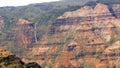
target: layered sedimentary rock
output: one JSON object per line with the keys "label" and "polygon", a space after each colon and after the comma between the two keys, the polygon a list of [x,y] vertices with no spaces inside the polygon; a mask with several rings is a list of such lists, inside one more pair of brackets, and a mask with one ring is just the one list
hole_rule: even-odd
{"label": "layered sedimentary rock", "polygon": [[108,6],[103,4],[97,4],[94,8],[94,12],[92,13],[95,13],[95,16],[106,15],[105,13],[109,13],[110,15],[110,12]]}
{"label": "layered sedimentary rock", "polygon": [[93,12],[93,8],[89,6],[86,6],[82,7],[82,8],[75,11],[70,12],[66,12],[61,16],[57,18],[63,18],[72,17],[85,16],[90,16],[91,12]]}
{"label": "layered sedimentary rock", "polygon": [[30,48],[26,55],[27,56],[32,56],[29,58],[23,58],[27,61],[35,61],[40,63],[46,65],[45,67],[50,65],[53,68],[66,67],[86,68],[86,66],[88,66],[94,68],[114,68],[118,67],[119,68],[119,63],[116,62],[120,62],[119,56],[120,48],[119,46],[120,42],[120,36],[119,38],[120,33],[119,28],[120,30],[120,23],[119,25],[120,20],[119,15],[117,16],[114,15],[116,10],[119,8],[111,7],[113,11],[111,11],[110,6],[109,6],[102,4],[98,4],[94,7],[89,6],[85,6],[80,9],[73,11],[66,12],[58,18],[56,22],[52,24],[52,25],[49,36],[45,36],[39,41],[35,44],[34,48]]}
{"label": "layered sedimentary rock", "polygon": [[[107,5],[101,4],[99,4],[101,3],[97,4],[94,8],[90,6],[85,6],[75,11],[69,12],[65,12],[62,16],[58,17],[58,19],[63,18],[76,17],[81,17],[94,16],[99,16],[108,14],[111,15],[111,14]],[[114,7],[114,6],[113,5],[113,7]]]}
{"label": "layered sedimentary rock", "polygon": [[17,22],[16,25],[12,28],[11,32],[13,32],[9,34],[8,37],[10,37],[10,40],[14,40],[16,46],[17,45],[21,47],[24,47],[25,48],[30,46],[31,48],[31,45],[34,41],[34,31],[33,33],[34,28],[34,24],[29,21],[25,19],[22,19],[22,18],[18,20],[18,24]]}

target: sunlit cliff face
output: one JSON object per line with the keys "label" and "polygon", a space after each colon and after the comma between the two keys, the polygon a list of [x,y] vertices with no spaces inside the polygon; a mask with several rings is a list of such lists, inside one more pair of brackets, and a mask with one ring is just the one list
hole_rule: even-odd
{"label": "sunlit cliff face", "polygon": [[109,16],[111,14],[109,10],[107,5],[102,4],[98,3],[100,4],[97,4],[94,8],[89,6],[85,6],[80,9],[79,9],[75,11],[69,12],[65,12],[62,16],[58,17],[58,19],[62,18],[75,17],[81,17],[92,16],[96,16],[105,15],[105,13],[110,13]]}
{"label": "sunlit cliff face", "polygon": [[[119,25],[120,20],[119,16],[116,12],[116,15],[115,12],[119,10],[118,7],[113,7],[119,5],[115,5],[114,4],[112,8],[114,12],[114,16],[113,14],[110,10],[108,6],[104,4],[98,4],[94,7],[88,6],[85,6],[77,10],[73,11],[65,12],[63,15],[59,16],[55,23],[52,24],[50,29],[52,29],[48,31],[51,31],[51,34],[45,35],[40,39],[37,43],[33,44],[34,48],[28,48],[28,51],[26,51],[24,60],[27,62],[28,61],[35,61],[41,64],[46,64],[46,66],[50,64],[52,68],[58,68],[62,66],[69,67],[67,66],[76,67],[82,67],[89,66],[95,68],[105,68],[110,67],[108,68],[113,68],[116,66],[115,62],[120,60],[118,57],[119,57],[119,46],[120,36],[119,38],[120,33],[119,29],[120,27],[120,23]],[[34,38],[34,34],[31,32],[33,29],[34,28],[29,25],[30,23],[28,20],[20,19],[19,22],[15,28],[18,29],[19,34],[17,34],[17,37],[15,41],[19,43],[16,44],[21,44],[22,46],[26,46],[30,44],[31,44],[32,38]],[[116,56],[117,53],[117,57]],[[27,59],[26,57],[27,55]]]}

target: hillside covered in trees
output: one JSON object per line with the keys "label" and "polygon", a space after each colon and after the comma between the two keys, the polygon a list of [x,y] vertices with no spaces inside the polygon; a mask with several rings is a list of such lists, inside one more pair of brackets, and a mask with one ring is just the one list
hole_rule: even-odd
{"label": "hillside covered in trees", "polygon": [[34,23],[47,24],[48,22],[51,23],[49,22],[54,22],[58,16],[59,16],[65,12],[66,11],[70,11],[80,8],[80,6],[84,5],[86,2],[91,1],[93,0],[61,0],[61,1],[46,3],[41,3],[31,4],[26,6],[22,6],[16,7],[12,6],[0,7],[0,15],[5,17],[6,19],[6,25],[5,25],[7,29],[15,24],[20,17],[21,19],[21,17],[29,20],[33,22]]}

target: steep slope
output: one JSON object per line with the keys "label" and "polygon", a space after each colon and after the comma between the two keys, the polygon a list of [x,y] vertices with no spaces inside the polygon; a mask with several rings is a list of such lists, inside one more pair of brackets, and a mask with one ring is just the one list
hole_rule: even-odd
{"label": "steep slope", "polygon": [[17,68],[22,68],[20,67],[25,68],[24,62],[23,62],[17,57],[8,51],[2,48],[0,48],[0,68],[12,68],[16,67]]}
{"label": "steep slope", "polygon": [[[100,4],[100,3],[96,5],[94,9],[93,8],[89,6],[85,6],[82,8],[72,12],[65,12],[62,16],[58,17],[58,19],[61,18],[74,17],[84,17],[91,16],[95,16],[105,15],[105,13],[110,13],[108,6],[107,6],[103,4]],[[99,8],[99,9],[98,10],[98,8]],[[99,14],[100,14],[101,15],[99,15]]]}
{"label": "steep slope", "polygon": [[[38,43],[37,42],[35,48],[30,48],[26,55],[26,56],[33,55],[29,58],[23,58],[27,61],[35,61],[41,63],[39,64],[43,64],[43,67],[50,67],[54,68],[65,67],[69,67],[92,68],[114,68],[118,67],[119,68],[119,46],[120,36],[119,38],[120,32],[119,30],[120,26],[119,22],[120,20],[118,11],[117,13],[116,13],[117,7],[110,7],[114,10],[115,16],[113,14],[107,5],[98,3],[95,7],[87,6],[85,6],[80,9],[70,12],[66,12],[58,18],[56,22],[52,24],[51,29],[48,36],[44,36]],[[115,3],[113,6],[116,5]],[[37,54],[36,52],[37,50]]]}
{"label": "steep slope", "polygon": [[[12,6],[0,7],[0,16],[5,16],[7,20],[6,23],[7,28],[6,26],[6,28],[7,30],[17,23],[17,21],[20,17],[27,18],[27,19],[32,21],[34,23],[46,24],[50,22],[54,22],[58,16],[62,14],[66,11],[69,11],[77,9],[82,5],[84,5],[86,2],[91,1],[95,1],[93,0],[70,0],[72,1],[66,0],[61,0],[61,1],[46,3],[40,3],[32,4],[25,6],[20,6],[16,7]],[[10,24],[11,23],[13,24]]]}
{"label": "steep slope", "polygon": [[[57,14],[58,13],[56,9],[49,11],[50,7],[48,10],[44,8],[49,7],[44,4],[39,8],[53,14],[55,13],[52,11],[56,12],[57,16],[54,17],[58,19],[53,23],[47,27],[41,28],[44,25],[38,24],[36,25],[37,29],[35,28],[35,24],[33,24],[37,22],[33,22],[33,18],[36,20],[34,21],[43,22],[45,18],[46,19],[49,20],[49,15],[41,18],[39,20],[35,18],[40,18],[35,16],[30,13],[32,15],[30,15],[32,19],[29,20],[24,18],[20,18],[17,23],[13,23],[15,24],[13,28],[9,32],[5,32],[6,38],[0,38],[8,41],[1,41],[1,44],[8,44],[7,46],[1,45],[9,49],[15,54],[20,54],[23,59],[24,62],[36,62],[42,65],[43,67],[44,68],[49,67],[47,68],[53,67],[51,68],[68,67],[74,67],[79,68],[77,67],[84,68],[115,68],[120,67],[119,65],[120,57],[119,52],[120,54],[120,45],[119,47],[120,41],[120,30],[119,32],[120,24],[120,8],[120,4],[115,4],[107,5],[99,3],[94,6],[85,6],[81,7],[81,9],[79,6],[74,9],[70,6],[73,9],[68,8],[67,10],[65,10],[66,8],[65,6],[64,10],[59,9],[61,13]],[[6,27],[6,23],[4,23],[4,18],[7,19],[6,17],[0,17],[0,28],[2,29],[4,24]],[[10,22],[7,23],[11,24],[15,19],[10,17]],[[40,4],[34,4],[30,6],[34,6],[38,7],[42,5]],[[66,11],[65,13],[57,18],[57,17],[59,15],[63,13],[63,11]],[[41,16],[48,15],[46,13]],[[17,47],[12,47],[11,44],[15,46]],[[36,36],[37,41],[36,43],[35,38]],[[18,8],[22,11],[21,7]],[[72,0],[70,3],[75,1]],[[75,11],[68,11],[69,10],[73,10]],[[64,2],[65,2],[69,0],[65,0]],[[42,32],[42,30],[47,30]],[[16,9],[14,8],[9,8],[12,9]],[[75,10],[76,8],[80,9]],[[50,13],[50,17],[51,19],[51,15]],[[50,30],[48,30],[49,28],[50,26]],[[16,61],[13,63],[17,63]],[[9,16],[13,17],[12,15]],[[10,41],[11,43],[7,42]],[[35,12],[38,13],[40,12]],[[14,50],[19,50],[17,51]]]}
{"label": "steep slope", "polygon": [[20,58],[14,55],[10,52],[6,50],[5,49],[0,47],[0,68],[32,68],[30,67],[35,68],[41,68],[37,63],[33,62],[25,64]]}
{"label": "steep slope", "polygon": [[[33,38],[34,34],[33,30],[34,28],[34,24],[27,20],[23,19],[19,19],[18,22],[17,24],[16,22],[16,24],[12,30],[11,32],[16,32],[14,33],[13,33],[15,37],[14,41],[16,44],[17,45],[21,47],[25,47],[24,48],[33,43],[33,40],[34,36]],[[10,37],[11,37],[11,36],[10,35]]]}

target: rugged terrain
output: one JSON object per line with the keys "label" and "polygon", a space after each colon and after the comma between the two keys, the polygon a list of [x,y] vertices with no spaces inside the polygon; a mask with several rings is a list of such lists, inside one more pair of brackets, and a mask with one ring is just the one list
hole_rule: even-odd
{"label": "rugged terrain", "polygon": [[38,64],[34,62],[28,63],[27,64],[23,62],[20,58],[15,55],[12,54],[12,53],[1,47],[0,48],[0,68],[41,68]]}
{"label": "rugged terrain", "polygon": [[[1,16],[0,19],[0,32],[1,30],[0,37],[0,44],[7,49],[11,51],[11,52],[20,56],[24,62],[36,62],[40,64],[44,68],[51,68],[49,67],[56,68],[70,67],[72,68],[76,67],[77,68],[119,68],[120,66],[120,36],[120,8],[120,4],[110,4],[112,5],[98,3],[97,4],[90,6],[84,6],[76,10],[72,11],[65,12],[63,15],[59,16],[55,22],[51,24],[52,23],[48,24],[49,26],[47,27],[37,23],[34,23],[30,20],[23,18],[19,18],[17,23],[13,23],[16,24],[9,30],[11,31],[5,31],[4,27],[2,27],[6,24],[5,21],[6,18]],[[46,31],[44,31],[46,29],[50,29]],[[12,18],[11,21],[13,21]]]}
{"label": "rugged terrain", "polygon": [[43,64],[43,67],[46,66],[54,68],[64,67],[68,67],[95,68],[114,68],[118,67],[119,68],[120,56],[119,57],[120,51],[120,39],[119,34],[120,36],[120,32],[119,30],[120,26],[119,21],[120,23],[119,12],[120,4],[113,4],[112,7],[106,6],[108,5],[98,3],[95,7],[87,6],[85,6],[77,10],[71,12],[66,12],[62,15],[58,17],[57,21],[51,25],[51,29],[48,35],[44,35],[41,40],[34,44],[34,48],[28,48],[27,54],[24,56],[31,56],[28,58],[24,58],[24,61],[35,61],[41,64]]}

